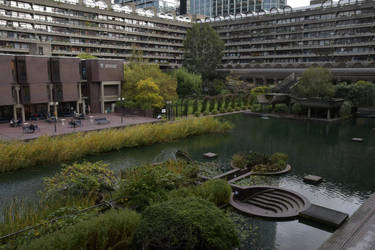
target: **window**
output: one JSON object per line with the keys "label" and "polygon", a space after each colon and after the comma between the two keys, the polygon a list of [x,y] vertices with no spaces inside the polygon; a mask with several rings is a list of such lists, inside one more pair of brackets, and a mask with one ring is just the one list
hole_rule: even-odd
{"label": "window", "polygon": [[43,51],[43,47],[38,47],[38,53],[39,55],[43,55],[44,54]]}

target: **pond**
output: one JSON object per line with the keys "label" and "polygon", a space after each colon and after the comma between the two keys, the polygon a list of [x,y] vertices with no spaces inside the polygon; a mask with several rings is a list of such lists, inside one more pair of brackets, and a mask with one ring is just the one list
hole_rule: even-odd
{"label": "pond", "polygon": [[[266,182],[296,191],[304,195],[313,203],[351,214],[358,208],[375,189],[375,134],[372,130],[375,126],[375,119],[357,119],[331,123],[293,120],[273,119],[266,120],[244,114],[239,114],[220,118],[231,121],[235,127],[230,133],[217,135],[207,135],[189,138],[171,143],[123,150],[90,157],[86,160],[93,161],[101,160],[110,164],[113,170],[117,171],[137,164],[163,160],[170,157],[171,153],[179,149],[189,152],[195,160],[203,160],[202,154],[206,152],[214,152],[219,155],[218,160],[225,164],[229,164],[232,155],[237,152],[250,150],[268,153],[279,152],[286,152],[289,156],[289,162],[292,166],[292,172],[276,178],[271,176]],[[241,235],[241,249],[317,249],[332,233],[297,221],[276,222],[247,217],[228,209],[236,223]],[[58,170],[59,166],[46,167],[21,170],[16,172],[0,175],[0,205],[16,197],[26,199],[36,199],[38,191],[42,188],[42,177],[53,175]],[[303,176],[309,174],[323,176],[324,182],[317,186],[306,184],[302,181]],[[351,142],[352,137],[363,137],[365,142]]]}

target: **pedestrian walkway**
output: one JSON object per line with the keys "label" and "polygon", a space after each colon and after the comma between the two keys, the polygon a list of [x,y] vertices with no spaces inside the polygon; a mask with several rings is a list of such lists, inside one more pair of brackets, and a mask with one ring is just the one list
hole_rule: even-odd
{"label": "pedestrian walkway", "polygon": [[[75,133],[75,132],[90,131],[105,129],[110,128],[117,128],[136,124],[151,123],[161,121],[156,119],[147,117],[135,116],[126,116],[122,117],[117,114],[90,114],[83,120],[81,120],[81,126],[74,127],[69,125],[70,117],[62,118],[64,117],[59,118],[56,124],[54,122],[49,123],[44,120],[34,121],[27,121],[27,123],[32,124],[38,125],[40,131],[36,131],[35,133],[24,133],[22,127],[10,127],[9,124],[0,124],[0,140],[6,141],[15,140],[28,140],[37,138],[44,135],[51,136]],[[108,124],[96,124],[95,119],[98,118],[104,118],[104,117],[110,121]],[[55,126],[56,125],[56,133],[55,130]]]}
{"label": "pedestrian walkway", "polygon": [[329,238],[318,250],[371,250],[375,249],[375,194],[373,194],[351,217],[348,221]]}

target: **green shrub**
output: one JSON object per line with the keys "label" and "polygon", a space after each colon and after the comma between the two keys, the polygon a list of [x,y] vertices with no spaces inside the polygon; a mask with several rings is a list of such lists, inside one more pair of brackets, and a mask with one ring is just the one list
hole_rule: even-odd
{"label": "green shrub", "polygon": [[211,113],[214,115],[218,114],[218,112],[215,108]]}
{"label": "green shrub", "polygon": [[240,111],[242,109],[239,107],[235,107],[235,111]]}
{"label": "green shrub", "polygon": [[203,113],[208,110],[207,109],[209,99],[208,99],[206,96],[203,100],[201,108],[201,113]]}
{"label": "green shrub", "polygon": [[364,106],[370,106],[375,104],[375,84],[365,81],[359,81],[354,84],[351,84],[341,83],[336,86],[336,91],[335,96],[341,98],[343,98],[352,103],[352,105],[359,107]]}
{"label": "green shrub", "polygon": [[209,115],[211,113],[208,111],[206,111],[202,114],[205,116]]}
{"label": "green shrub", "polygon": [[133,236],[140,222],[140,215],[132,211],[126,210],[122,210],[120,211],[111,211],[90,220],[84,221],[42,237],[33,241],[29,244],[24,245],[19,249],[36,250],[42,249],[47,250],[49,249],[54,250],[62,249],[60,250],[91,249],[103,250],[110,249],[131,249],[131,243],[133,239]]}
{"label": "green shrub", "polygon": [[302,115],[304,112],[304,108],[299,104],[297,103],[293,105],[292,109],[292,113],[298,115]]}
{"label": "green shrub", "polygon": [[252,167],[259,164],[268,164],[269,162],[269,157],[265,154],[257,152],[251,152],[246,155],[247,166],[250,167]]}
{"label": "green shrub", "polygon": [[232,109],[231,107],[227,109],[227,112],[233,112],[233,107]]}
{"label": "green shrub", "polygon": [[199,117],[201,114],[201,113],[197,111],[197,112],[194,113],[195,117]]}
{"label": "green shrub", "polygon": [[259,104],[252,104],[250,108],[252,112],[260,112],[261,110],[261,105]]}
{"label": "green shrub", "polygon": [[198,99],[195,99],[193,103],[193,114],[196,114],[198,111]]}
{"label": "green shrub", "polygon": [[221,206],[227,204],[228,204],[232,191],[231,187],[226,180],[218,179],[214,179],[216,180],[209,180],[198,186],[196,188],[194,191],[195,194],[205,200],[212,202],[217,206]]}
{"label": "green shrub", "polygon": [[219,209],[210,202],[200,199],[189,197],[190,198],[176,199],[153,205],[146,209],[143,213],[142,219],[134,237],[134,242],[137,249],[152,249],[156,250],[173,249],[230,249],[239,245],[238,237],[231,219],[227,218],[223,211]]}
{"label": "green shrub", "polygon": [[221,110],[222,109],[224,100],[222,99],[225,99],[221,96],[218,96],[220,97],[217,97],[217,110]]}
{"label": "green shrub", "polygon": [[211,112],[215,109],[216,103],[216,98],[212,97],[210,100],[209,111]]}
{"label": "green shrub", "polygon": [[223,106],[220,110],[220,113],[225,113],[226,111],[226,110]]}
{"label": "green shrub", "polygon": [[274,153],[270,158],[270,162],[273,164],[278,164],[285,168],[286,165],[288,160],[288,155],[283,153],[281,153],[277,152],[279,153]]}
{"label": "green shrub", "polygon": [[113,172],[108,167],[108,165],[101,162],[94,163],[84,162],[83,164],[75,163],[69,166],[65,166],[62,170],[53,176],[44,178],[44,182],[45,188],[43,192],[43,197],[47,199],[65,198],[75,196],[90,196],[94,197],[101,193],[113,191],[116,183],[116,179]]}
{"label": "green shrub", "polygon": [[277,112],[281,112],[285,113],[288,112],[288,108],[287,105],[283,104],[276,104],[275,107],[274,111]]}
{"label": "green shrub", "polygon": [[243,169],[243,168],[247,167],[247,163],[246,154],[244,153],[237,153],[232,156],[232,163],[234,167]]}
{"label": "green shrub", "polygon": [[249,99],[250,104],[255,104],[256,100],[256,98],[258,95],[265,94],[270,92],[270,88],[267,86],[259,86],[261,87],[256,87],[252,89],[251,88]]}
{"label": "green shrub", "polygon": [[346,117],[351,115],[352,113],[352,107],[353,107],[351,102],[349,101],[344,101],[344,102],[340,108],[339,113],[341,117]]}
{"label": "green shrub", "polygon": [[120,186],[115,195],[117,198],[121,198],[120,202],[136,209],[141,210],[153,203],[165,200],[169,191],[182,187],[190,186],[196,180],[199,168],[196,164],[189,164],[184,161],[168,161],[160,165],[145,165],[138,167],[127,169],[122,174]]}

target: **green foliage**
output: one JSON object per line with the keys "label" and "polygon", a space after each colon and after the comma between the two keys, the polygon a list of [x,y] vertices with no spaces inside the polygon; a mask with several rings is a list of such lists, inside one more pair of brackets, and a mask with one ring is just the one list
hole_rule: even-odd
{"label": "green foliage", "polygon": [[244,153],[237,153],[232,156],[232,163],[233,167],[240,168],[242,169],[247,167],[247,163],[246,154]]}
{"label": "green foliage", "polygon": [[360,107],[363,106],[368,106],[375,105],[375,84],[365,81],[359,81],[354,84],[351,84],[341,83],[336,86],[336,91],[335,96],[341,98],[343,98],[347,100],[352,102],[354,106]]}
{"label": "green foliage", "polygon": [[174,74],[177,80],[177,92],[179,97],[195,96],[199,96],[201,94],[202,90],[202,79],[201,75],[192,73],[189,73],[186,69],[182,67],[174,71],[173,75]]}
{"label": "green foliage", "polygon": [[198,99],[195,99],[193,103],[193,112],[195,115],[198,111],[199,103]]}
{"label": "green foliage", "polygon": [[198,111],[194,113],[195,117],[198,117],[202,114]]}
{"label": "green foliage", "polygon": [[92,55],[88,53],[82,53],[76,56],[81,59],[94,59],[98,57]]}
{"label": "green foliage", "polygon": [[190,197],[191,198],[176,199],[153,205],[145,210],[139,227],[135,235],[134,240],[137,249],[164,249],[230,249],[239,245],[238,237],[233,224],[226,216],[223,212],[211,203],[201,199]]}
{"label": "green foliage", "polygon": [[184,103],[184,108],[183,113],[186,117],[188,115],[189,107],[189,99],[186,99]]}
{"label": "green foliage", "polygon": [[216,78],[208,82],[208,94],[212,96],[218,95],[220,94],[224,94],[225,90],[225,84],[224,80],[219,78]]}
{"label": "green foliage", "polygon": [[334,86],[332,84],[332,76],[331,72],[327,69],[320,67],[312,67],[303,72],[301,78],[296,86],[293,90],[293,93],[300,97],[306,97],[304,98],[315,97],[333,97],[335,92]]}
{"label": "green foliage", "polygon": [[92,219],[80,222],[74,225],[42,237],[33,241],[29,244],[23,245],[20,249],[34,250],[44,249],[59,250],[88,249],[131,249],[131,243],[133,239],[133,236],[140,222],[140,215],[132,211],[126,210],[119,211],[111,211]]}
{"label": "green foliage", "polygon": [[220,110],[222,109],[224,101],[224,97],[223,96],[219,96],[218,98],[217,96],[217,109]]}
{"label": "green foliage", "polygon": [[139,96],[139,90],[137,86],[139,82],[151,78],[152,82],[156,84],[159,89],[159,94],[162,98],[161,102],[164,103],[167,101],[173,101],[177,100],[177,81],[175,77],[161,71],[158,65],[154,64],[150,64],[142,62],[132,62],[129,64],[124,65],[124,71],[125,79],[123,84],[122,93],[128,103],[136,103],[139,107],[140,103],[136,99],[137,96]]}
{"label": "green foliage", "polygon": [[216,98],[210,98],[209,105],[210,103],[209,107],[209,111],[211,112],[215,109],[216,103]]}
{"label": "green foliage", "polygon": [[208,97],[205,97],[203,100],[201,110],[202,114],[203,113],[207,110],[207,106],[209,105],[207,105],[209,100]]}
{"label": "green foliage", "polygon": [[285,169],[287,164],[288,156],[282,153],[274,153],[273,155],[269,156],[265,154],[257,152],[251,152],[249,153],[238,153],[232,156],[232,163],[234,167],[241,168],[249,168],[253,171],[258,172],[276,172]]}
{"label": "green foliage", "polygon": [[256,87],[252,89],[251,88],[249,99],[250,104],[254,104],[256,101],[256,97],[259,95],[269,93],[271,91],[270,87],[266,86],[258,86],[260,87]]}
{"label": "green foliage", "polygon": [[201,74],[204,80],[211,78],[216,74],[216,70],[217,66],[221,61],[223,54],[224,46],[224,42],[220,38],[217,32],[207,23],[201,24],[193,24],[192,29],[188,30],[184,44],[184,60],[183,64],[186,69],[190,72]]}
{"label": "green foliage", "polygon": [[209,133],[220,133],[228,131],[231,126],[228,122],[222,122],[211,117],[204,118],[192,118],[172,123],[158,124],[147,124],[118,129],[110,129],[85,133],[77,133],[60,137],[51,137],[43,136],[29,142],[14,141],[6,143],[0,143],[0,172],[11,171],[17,169],[43,165],[52,165],[57,163],[70,162],[80,159],[88,155],[116,150],[127,147],[134,147],[155,144],[155,143],[168,142],[194,135],[199,135]]}
{"label": "green foliage", "polygon": [[159,202],[165,200],[169,191],[182,187],[191,185],[196,180],[199,169],[197,165],[189,164],[184,161],[168,161],[159,165],[146,165],[139,167],[127,169],[122,175],[123,179],[116,194],[117,198],[122,198],[121,202],[131,207],[134,207],[141,211],[146,207],[156,202]]}
{"label": "green foliage", "polygon": [[81,164],[75,163],[69,166],[65,166],[62,170],[53,176],[44,178],[44,182],[45,188],[43,192],[43,197],[47,199],[65,198],[75,196],[89,196],[96,197],[98,194],[114,190],[114,187],[116,183],[116,179],[112,171],[108,169],[108,165],[101,162],[93,163],[85,162]]}
{"label": "green foliage", "polygon": [[214,179],[216,180],[209,180],[198,186],[195,188],[194,192],[197,196],[208,201],[212,202],[217,206],[221,206],[227,204],[228,204],[232,191],[231,187],[226,180],[218,179]]}
{"label": "green foliage", "polygon": [[136,89],[137,93],[135,97],[135,100],[138,106],[146,110],[153,108],[162,108],[164,105],[163,98],[160,94],[160,90],[157,84],[155,84],[151,78],[148,78],[144,80],[140,80],[136,85]]}
{"label": "green foliage", "polygon": [[341,117],[346,117],[351,115],[352,113],[352,107],[353,107],[351,102],[349,101],[344,101],[344,102],[340,108],[339,113]]}
{"label": "green foliage", "polygon": [[211,113],[211,114],[215,115],[219,113],[218,112],[215,108]]}
{"label": "green foliage", "polygon": [[304,108],[299,104],[297,103],[293,105],[292,108],[292,113],[295,114],[300,115],[304,113]]}

